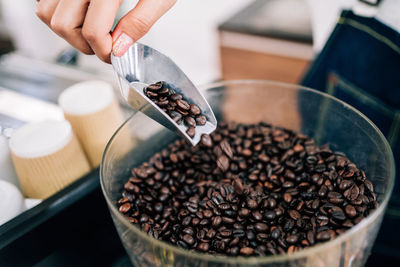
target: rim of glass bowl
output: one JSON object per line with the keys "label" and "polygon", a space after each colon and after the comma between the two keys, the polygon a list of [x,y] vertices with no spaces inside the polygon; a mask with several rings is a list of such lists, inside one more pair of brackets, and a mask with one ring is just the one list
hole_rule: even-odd
{"label": "rim of glass bowl", "polygon": [[178,254],[203,261],[208,261],[229,264],[253,264],[274,263],[297,259],[305,258],[317,254],[321,251],[325,251],[340,244],[373,222],[385,210],[393,189],[395,169],[393,154],[387,140],[375,124],[359,111],[348,104],[330,95],[304,86],[280,82],[260,80],[230,80],[204,85],[198,88],[207,91],[227,85],[240,84],[247,84],[270,85],[285,87],[291,90],[305,90],[331,99],[345,106],[354,112],[367,122],[377,133],[384,145],[384,149],[389,152],[390,164],[388,187],[388,192],[384,197],[378,208],[371,214],[343,234],[340,235],[333,240],[320,244],[315,245],[291,254],[283,254],[264,256],[253,256],[249,257],[231,256],[213,255],[205,253],[193,252],[168,243],[164,241],[158,240],[149,236],[136,226],[130,223],[118,210],[110,198],[105,190],[103,179],[104,160],[111,145],[118,134],[131,119],[136,112],[129,117],[118,129],[113,135],[106,146],[102,159],[100,167],[100,181],[103,193],[111,211],[118,219],[122,223],[141,238],[156,246]]}

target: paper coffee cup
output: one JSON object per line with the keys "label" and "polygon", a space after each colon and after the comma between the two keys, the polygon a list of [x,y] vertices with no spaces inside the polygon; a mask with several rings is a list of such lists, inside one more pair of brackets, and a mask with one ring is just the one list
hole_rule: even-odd
{"label": "paper coffee cup", "polygon": [[113,87],[109,84],[103,81],[94,80],[78,83],[64,90],[60,96],[58,101],[61,108],[63,109],[65,118],[70,122],[89,160],[92,167],[96,167],[100,164],[103,153],[107,143],[113,134],[123,122],[123,117],[122,112],[117,100],[114,95]]}
{"label": "paper coffee cup", "polygon": [[4,223],[13,218],[25,210],[24,198],[21,193],[15,185],[6,181],[0,180],[0,225],[4,224]]}
{"label": "paper coffee cup", "polygon": [[13,161],[23,192],[26,197],[33,198],[44,199],[58,191],[90,171],[90,165],[79,143],[72,130],[70,123],[65,121],[45,121],[28,124],[17,130],[10,139],[10,149]]}

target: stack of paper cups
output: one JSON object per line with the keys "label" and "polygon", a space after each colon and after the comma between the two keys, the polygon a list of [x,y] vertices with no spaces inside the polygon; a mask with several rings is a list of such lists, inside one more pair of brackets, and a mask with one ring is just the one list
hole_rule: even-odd
{"label": "stack of paper cups", "polygon": [[92,167],[96,167],[100,164],[103,152],[107,143],[113,134],[123,122],[123,117],[122,112],[116,98],[115,98],[113,89],[111,85],[103,81],[88,81],[76,84],[64,90],[59,99],[59,106],[63,109],[65,118],[70,122],[89,160]]}
{"label": "stack of paper cups", "polygon": [[12,158],[23,192],[26,197],[44,199],[58,191],[90,171],[90,165],[72,130],[70,123],[65,121],[45,121],[28,124],[17,130],[10,138],[10,147]]}

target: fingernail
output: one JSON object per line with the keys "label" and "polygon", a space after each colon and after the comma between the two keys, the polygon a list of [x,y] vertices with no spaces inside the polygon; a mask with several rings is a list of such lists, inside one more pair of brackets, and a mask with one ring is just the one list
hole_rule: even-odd
{"label": "fingernail", "polygon": [[114,56],[119,57],[125,54],[125,53],[134,42],[133,41],[129,36],[124,33],[122,33],[118,38],[113,45],[113,49],[112,49]]}

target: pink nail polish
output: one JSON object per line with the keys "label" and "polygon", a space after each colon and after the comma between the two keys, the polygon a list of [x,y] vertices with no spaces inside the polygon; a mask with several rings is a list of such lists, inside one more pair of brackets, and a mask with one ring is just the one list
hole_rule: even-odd
{"label": "pink nail polish", "polygon": [[134,42],[133,41],[129,36],[124,33],[122,33],[118,38],[113,45],[113,47],[112,51],[114,55],[114,56],[119,57],[125,54],[125,53]]}

